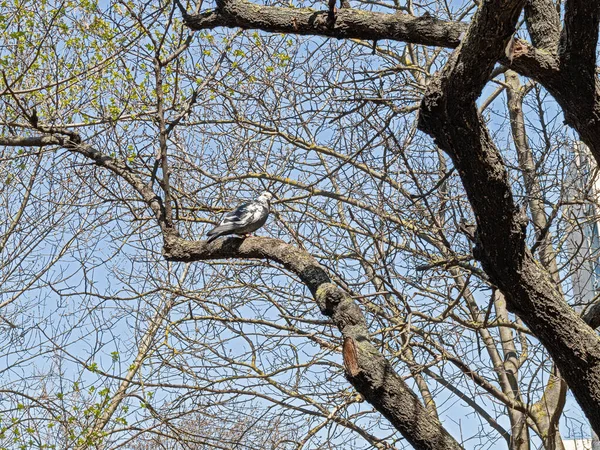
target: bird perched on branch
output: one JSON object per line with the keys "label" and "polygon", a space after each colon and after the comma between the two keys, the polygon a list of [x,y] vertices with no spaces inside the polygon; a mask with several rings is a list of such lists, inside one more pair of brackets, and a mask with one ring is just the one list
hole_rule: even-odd
{"label": "bird perched on branch", "polygon": [[208,233],[208,242],[211,242],[219,237],[232,234],[243,235],[248,235],[264,225],[270,212],[270,207],[269,202],[272,198],[272,194],[265,191],[260,195],[256,201],[250,202],[242,205],[230,212],[226,213],[219,225]]}

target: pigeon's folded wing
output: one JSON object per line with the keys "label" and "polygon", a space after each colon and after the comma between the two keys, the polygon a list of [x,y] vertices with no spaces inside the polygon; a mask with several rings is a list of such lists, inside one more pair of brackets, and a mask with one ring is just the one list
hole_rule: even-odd
{"label": "pigeon's folded wing", "polygon": [[257,206],[251,203],[247,203],[240,206],[234,210],[226,214],[221,221],[220,226],[225,226],[227,225],[232,226],[235,228],[244,226],[251,222]]}
{"label": "pigeon's folded wing", "polygon": [[269,208],[268,203],[264,202],[260,200],[244,204],[232,211],[225,214],[219,225],[207,234],[209,243],[221,236],[232,234],[237,234],[242,235],[251,233],[261,227],[265,223],[269,213]]}

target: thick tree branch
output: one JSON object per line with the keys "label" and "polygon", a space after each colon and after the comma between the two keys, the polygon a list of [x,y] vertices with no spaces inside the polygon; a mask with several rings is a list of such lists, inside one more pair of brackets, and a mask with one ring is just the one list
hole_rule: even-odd
{"label": "thick tree branch", "polygon": [[[351,9],[342,9],[337,13],[334,25],[327,21],[328,11],[317,11],[306,8],[291,8],[264,6],[244,0],[233,0],[222,4],[217,10],[189,16],[182,8],[182,15],[187,26],[194,30],[210,29],[220,27],[255,29],[272,32],[329,37],[341,39],[391,40],[409,43],[454,48],[458,46],[468,27],[468,23],[439,20],[430,16],[417,17],[405,14],[389,14]],[[520,47],[510,62],[502,53],[498,59],[525,76],[533,78],[539,81],[556,74],[559,65],[556,55],[537,49],[524,41],[520,41]],[[538,31],[536,35],[541,40],[543,35],[545,40],[549,39],[546,33],[548,25],[539,20],[533,25]],[[531,14],[536,20],[543,12],[536,12],[541,7],[536,5]],[[551,0],[539,0],[545,2]]]}
{"label": "thick tree branch", "polygon": [[416,449],[458,449],[462,447],[445,431],[438,419],[431,415],[404,381],[394,370],[390,364],[373,345],[369,338],[365,318],[359,307],[348,294],[333,284],[324,270],[311,255],[300,249],[276,239],[260,237],[218,240],[208,245],[205,241],[188,241],[169,234],[165,238],[164,256],[167,260],[184,262],[223,259],[265,259],[278,263],[297,276],[308,287],[321,311],[332,319],[344,338],[344,362],[348,379],[360,394],[392,423]]}
{"label": "thick tree branch", "polygon": [[559,66],[559,61],[556,54],[535,47],[529,43],[520,39],[516,39],[513,49],[512,61],[505,56],[501,57],[499,62],[519,73],[519,74],[533,79],[539,82],[546,87],[554,81],[560,79]]}
{"label": "thick tree branch", "polygon": [[555,4],[553,0],[528,0],[525,5],[525,17],[527,29],[531,37],[533,45],[538,48],[553,52],[557,50],[560,34],[560,18]]}
{"label": "thick tree branch", "polygon": [[328,10],[318,11],[306,8],[289,8],[258,5],[245,0],[236,0],[223,3],[217,10],[183,17],[187,26],[195,30],[211,29],[217,27],[240,27],[246,29],[258,29],[270,32],[323,36],[337,38],[351,38],[369,40],[379,40],[388,39],[432,46],[455,47],[459,44],[461,34],[466,30],[468,25],[464,23],[443,21],[430,16],[417,17],[405,14],[389,14],[341,8],[337,13],[335,23],[328,21]]}
{"label": "thick tree branch", "polygon": [[[430,84],[422,102],[419,119],[419,128],[433,136],[438,146],[450,155],[459,172],[478,222],[478,233],[486,253],[493,251],[489,256],[505,267],[510,267],[521,259],[523,255],[526,220],[515,205],[503,161],[479,115],[475,102],[488,79],[496,61],[502,57],[505,48],[513,33],[524,0],[514,0],[510,2],[488,1],[479,9],[465,38],[443,69]],[[498,236],[512,237],[503,246],[487,245],[496,242]]]}
{"label": "thick tree branch", "polygon": [[582,318],[591,328],[595,329],[600,327],[600,302],[598,302],[593,305],[583,314]]}
{"label": "thick tree branch", "polygon": [[4,146],[13,147],[42,147],[56,145],[63,145],[64,139],[60,137],[49,135],[51,136],[43,135],[42,136],[24,137],[8,137],[0,136],[0,145]]}
{"label": "thick tree branch", "polygon": [[562,67],[571,72],[577,71],[590,81],[595,77],[596,61],[596,45],[598,41],[598,37],[600,17],[600,3],[596,1],[582,0],[568,0],[565,2],[564,25],[560,38],[559,53]]}
{"label": "thick tree branch", "polygon": [[516,22],[524,5],[524,0],[515,0],[503,2],[488,0],[478,9],[460,46],[453,54],[454,61],[450,61],[445,65],[444,70],[446,77],[442,77],[448,85],[453,84],[462,89],[464,94],[467,90],[470,96],[464,99],[465,104],[479,97],[483,87],[488,81],[493,68],[497,61],[505,54],[505,50],[515,31]]}
{"label": "thick tree branch", "polygon": [[[419,127],[434,137],[437,145],[449,154],[458,170],[477,220],[479,244],[474,251],[492,280],[505,294],[508,308],[520,316],[549,351],[568,383],[595,430],[600,430],[600,412],[597,407],[600,401],[600,339],[564,301],[552,279],[525,248],[525,228],[527,219],[514,202],[505,165],[477,110],[475,102],[490,74],[496,60],[500,59],[511,36],[524,1],[518,0],[507,2],[488,0],[479,9],[464,40],[451,57],[441,73],[430,84],[421,106]],[[581,373],[589,374],[582,380]]]}

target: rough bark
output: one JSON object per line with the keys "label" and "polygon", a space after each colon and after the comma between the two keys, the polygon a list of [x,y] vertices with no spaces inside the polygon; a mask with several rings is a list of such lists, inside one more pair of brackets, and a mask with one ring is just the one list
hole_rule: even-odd
{"label": "rough bark", "polygon": [[293,8],[262,6],[243,0],[220,2],[216,10],[195,15],[184,15],[185,24],[191,29],[200,30],[218,27],[240,27],[246,29],[258,29],[272,32],[323,36],[337,38],[352,38],[370,40],[390,39],[434,46],[455,47],[460,43],[460,35],[469,27],[466,23],[442,21],[431,16],[416,17],[406,14],[389,14],[350,9],[337,10],[335,23],[328,20],[328,10],[318,11],[307,8]]}
{"label": "rough bark", "polygon": [[[540,260],[554,281],[559,294],[564,298],[561,286],[556,255],[549,234],[544,232],[548,224],[548,220],[544,207],[540,183],[535,171],[535,161],[527,137],[522,102],[526,91],[520,82],[518,75],[509,69],[505,74],[507,100],[513,140],[518,156],[519,166],[522,172],[529,205],[530,212],[536,235],[538,245]],[[532,416],[537,426],[539,434],[546,448],[554,450],[562,450],[564,446],[558,428],[558,421],[562,413],[566,398],[566,385],[555,368],[553,375],[547,383],[543,397],[531,407]],[[511,346],[508,351],[516,356],[511,358],[513,367],[518,367],[516,354],[510,329],[502,327],[500,333],[509,335],[502,338],[503,343],[508,342]],[[502,310],[505,320],[509,320],[505,311],[505,301],[501,298]]]}
{"label": "rough bark", "polygon": [[596,303],[586,311],[582,318],[587,323],[588,323],[591,328],[595,329],[600,327],[600,303]]}
{"label": "rough bark", "polygon": [[598,28],[600,20],[600,5],[597,1],[579,0],[565,0],[564,25],[560,38],[559,51],[558,51],[562,66],[567,69],[579,69],[583,71],[583,75],[589,80],[595,76],[596,52],[596,44],[598,40]]}
{"label": "rough bark", "polygon": [[524,1],[515,0],[510,2],[486,1],[479,9],[465,38],[443,69],[430,84],[421,105],[419,127],[434,138],[438,146],[449,154],[458,170],[477,220],[479,243],[474,251],[491,279],[506,295],[508,309],[520,316],[549,351],[595,430],[600,430],[600,348],[600,339],[563,300],[554,282],[525,247],[525,230],[527,219],[514,202],[505,165],[477,109],[475,102],[489,76],[496,60],[500,59],[512,34]]}
{"label": "rough bark", "polygon": [[553,0],[527,0],[524,10],[527,29],[531,37],[533,45],[538,48],[552,51],[556,51],[560,35],[560,18]]}
{"label": "rough bark", "polygon": [[245,259],[259,258],[276,262],[297,276],[309,289],[322,313],[330,317],[344,338],[346,376],[359,393],[394,425],[416,449],[461,449],[460,445],[452,438],[437,419],[429,413],[417,397],[384,357],[377,350],[370,341],[364,316],[359,307],[349,295],[332,283],[325,271],[310,254],[280,240],[262,237],[220,240],[208,244],[204,241],[188,241],[168,233],[165,237],[164,255],[167,260],[183,262],[238,258]]}

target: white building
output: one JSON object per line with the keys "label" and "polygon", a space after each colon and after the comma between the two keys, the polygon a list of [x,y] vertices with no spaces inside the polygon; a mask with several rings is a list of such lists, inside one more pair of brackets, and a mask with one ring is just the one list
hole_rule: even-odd
{"label": "white building", "polygon": [[[566,194],[568,199],[577,201],[567,207],[565,216],[568,221],[567,236],[568,251],[571,257],[570,263],[575,309],[581,311],[593,303],[599,301],[600,293],[600,171],[590,152],[583,143],[577,142],[574,148],[574,160],[567,174],[567,182],[569,186]],[[564,440],[565,450],[600,450],[600,440],[591,429],[592,439],[586,439]]]}
{"label": "white building", "polygon": [[563,442],[565,450],[593,450],[592,443],[592,439],[576,439],[574,440],[564,440]]}

